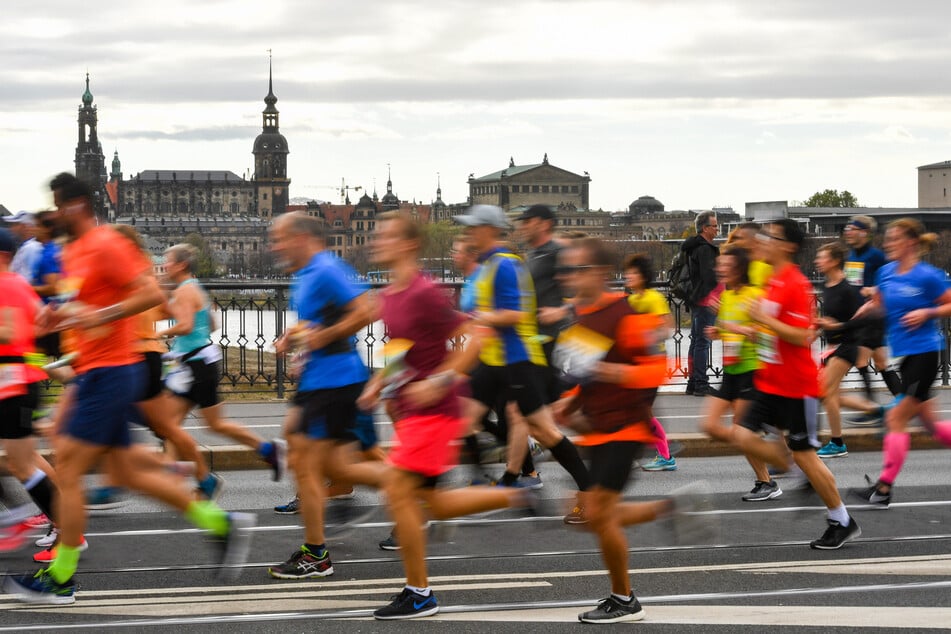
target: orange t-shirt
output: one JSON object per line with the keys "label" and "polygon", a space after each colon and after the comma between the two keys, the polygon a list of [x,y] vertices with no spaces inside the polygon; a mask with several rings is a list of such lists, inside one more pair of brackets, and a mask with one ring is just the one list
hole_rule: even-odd
{"label": "orange t-shirt", "polygon": [[[128,287],[141,275],[151,270],[151,265],[133,243],[110,227],[98,226],[63,248],[63,277],[60,282],[61,288],[78,289],[76,300],[94,308],[103,308],[122,301],[129,296]],[[81,373],[95,368],[127,365],[141,361],[141,354],[135,351],[135,339],[134,318],[123,318],[92,329],[76,329],[77,371]]]}
{"label": "orange t-shirt", "polygon": [[[34,333],[34,324],[40,304],[40,298],[26,280],[17,274],[8,271],[0,273],[0,319],[5,320],[9,317],[13,320],[13,337],[11,341],[0,345],[0,357],[20,357],[35,350]],[[46,378],[46,374],[40,369],[22,362],[13,363],[3,360],[0,364],[0,400],[26,393],[26,384],[40,381]]]}
{"label": "orange t-shirt", "polygon": [[160,306],[155,306],[135,316],[135,329],[136,344],[135,349],[139,352],[153,352],[164,353],[168,351],[168,347],[160,340],[156,336],[155,322],[167,318]]}

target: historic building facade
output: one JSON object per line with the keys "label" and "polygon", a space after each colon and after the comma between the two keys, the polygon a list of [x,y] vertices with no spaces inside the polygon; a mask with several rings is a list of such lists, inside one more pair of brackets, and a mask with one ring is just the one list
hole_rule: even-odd
{"label": "historic building facade", "polygon": [[474,204],[486,204],[497,205],[509,212],[536,204],[545,204],[554,208],[571,206],[577,210],[589,210],[589,188],[590,176],[585,172],[582,176],[550,164],[546,153],[541,163],[526,165],[517,165],[511,157],[509,166],[502,170],[476,178],[472,174],[468,180],[469,188],[469,203]]}
{"label": "historic building facade", "polygon": [[98,136],[98,119],[97,106],[93,105],[94,98],[90,89],[89,74],[87,73],[84,93],[81,98],[82,102],[78,110],[78,139],[74,160],[76,176],[91,188],[94,198],[93,203],[97,216],[102,220],[109,220],[112,214],[110,199],[106,192],[107,174],[105,164],[105,157]]}
{"label": "historic building facade", "polygon": [[918,207],[923,209],[936,208],[942,208],[947,209],[951,208],[951,160],[918,167]]}

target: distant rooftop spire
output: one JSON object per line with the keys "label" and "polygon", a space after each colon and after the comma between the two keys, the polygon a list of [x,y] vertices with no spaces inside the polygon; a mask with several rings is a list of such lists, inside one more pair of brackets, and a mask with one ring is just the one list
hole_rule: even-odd
{"label": "distant rooftop spire", "polygon": [[269,90],[267,95],[264,100],[267,105],[266,112],[272,111],[276,112],[275,104],[279,101],[273,92],[272,54],[270,49],[268,49],[269,57]]}
{"label": "distant rooftop spire", "polygon": [[87,71],[86,75],[85,86],[85,91],[82,96],[82,101],[85,106],[90,106],[93,101],[93,96],[90,90],[89,81],[89,74]]}

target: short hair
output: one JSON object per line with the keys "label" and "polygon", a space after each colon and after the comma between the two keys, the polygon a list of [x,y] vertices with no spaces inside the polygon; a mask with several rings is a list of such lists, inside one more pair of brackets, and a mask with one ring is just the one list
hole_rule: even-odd
{"label": "short hair", "polygon": [[599,266],[612,267],[616,266],[616,256],[606,245],[602,240],[592,237],[579,238],[572,244],[572,248],[580,249],[586,252],[589,263],[595,266]]}
{"label": "short hair", "polygon": [[866,215],[855,215],[850,218],[849,223],[850,225],[853,221],[857,221],[863,224],[867,229],[870,234],[874,234],[877,229],[877,222],[872,216]]}
{"label": "short hair", "polygon": [[59,196],[62,201],[66,202],[83,198],[88,201],[92,201],[92,191],[89,185],[74,175],[66,172],[62,172],[54,177],[50,182],[50,190],[54,192],[59,192]]}
{"label": "short hair", "polygon": [[322,242],[326,243],[327,235],[326,227],[324,221],[316,216],[312,216],[302,212],[294,211],[280,215],[274,220],[274,224],[280,223],[285,226],[289,232],[294,235],[306,235],[318,239]]}
{"label": "short hair", "polygon": [[148,254],[148,250],[145,241],[132,225],[122,224],[116,224],[112,226],[117,232],[134,243],[137,248],[144,254]]}
{"label": "short hair", "polygon": [[398,224],[401,237],[407,240],[415,241],[419,242],[421,247],[424,240],[424,235],[420,223],[406,213],[395,210],[391,210],[383,213],[376,217],[376,222],[394,222]]}
{"label": "short hair", "polygon": [[191,244],[187,243],[179,243],[168,248],[165,252],[166,256],[171,255],[175,262],[186,264],[188,271],[193,273],[197,268],[199,256],[199,252],[198,248]]}
{"label": "short hair", "polygon": [[822,245],[817,249],[817,253],[824,251],[828,253],[829,257],[838,263],[838,268],[844,268],[844,264],[849,250],[839,241],[834,241]]}
{"label": "short hair", "polygon": [[654,277],[653,265],[652,261],[648,255],[643,253],[630,254],[624,261],[623,266],[623,270],[636,269],[644,279],[645,283],[645,288],[651,288]]}
{"label": "short hair", "polygon": [[715,218],[717,214],[713,211],[703,211],[698,214],[695,219],[695,228],[698,235],[701,232],[703,228],[709,224],[709,220],[711,217]]}
{"label": "short hair", "polygon": [[749,252],[744,248],[734,243],[724,245],[720,250],[720,256],[729,256],[735,258],[737,267],[740,272],[740,280],[743,286],[750,285],[749,273],[750,259]]}
{"label": "short hair", "polygon": [[781,218],[770,221],[770,224],[776,225],[782,228],[785,241],[795,244],[799,248],[802,244],[805,238],[805,234],[797,221],[790,218]]}
{"label": "short hair", "polygon": [[889,223],[888,229],[896,229],[901,231],[907,236],[917,241],[922,252],[929,252],[937,242],[938,238],[937,234],[931,232],[927,232],[923,224],[916,219],[909,217],[904,217]]}

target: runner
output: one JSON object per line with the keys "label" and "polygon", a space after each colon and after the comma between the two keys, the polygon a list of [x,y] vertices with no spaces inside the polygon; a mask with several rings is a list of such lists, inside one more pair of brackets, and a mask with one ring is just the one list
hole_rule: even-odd
{"label": "runner", "polygon": [[[700,428],[714,439],[732,443],[734,433],[745,415],[754,396],[754,373],[760,366],[757,356],[754,327],[749,315],[749,307],[763,297],[765,291],[751,284],[748,274],[752,269],[747,251],[735,244],[726,244],[715,261],[718,280],[726,287],[721,294],[716,324],[707,331],[707,337],[722,340],[724,377],[721,386],[707,397],[705,414]],[[746,457],[755,475],[754,488],[742,496],[743,501],[767,501],[781,496],[783,492],[777,482],[771,478],[765,462],[751,456]],[[733,411],[733,426],[727,430],[719,422],[731,407]]]}
{"label": "runner", "polygon": [[[33,413],[39,402],[39,382],[47,377],[41,370],[27,362],[27,356],[35,350],[33,325],[41,306],[40,299],[23,277],[11,271],[10,264],[16,250],[14,236],[6,228],[0,228],[0,441],[6,456],[6,468],[23,486],[40,511],[50,518],[54,518],[53,502],[57,486],[37,464],[46,463],[36,450],[33,438]],[[23,545],[26,535],[33,527],[27,522],[33,513],[28,504],[5,511],[0,518],[0,552],[13,550]]]}
{"label": "runner", "polygon": [[883,443],[883,467],[876,482],[864,489],[852,493],[871,504],[886,508],[890,505],[893,486],[901,470],[910,447],[910,437],[906,425],[917,415],[936,440],[951,447],[951,421],[938,421],[931,386],[937,375],[940,353],[944,343],[939,319],[951,316],[951,293],[944,272],[920,260],[938,239],[934,233],[927,233],[920,222],[911,218],[903,218],[888,224],[884,244],[889,262],[878,271],[871,301],[859,310],[860,316],[877,309],[884,312],[888,342],[899,366],[902,389],[899,402],[888,410],[885,417],[886,431]]}
{"label": "runner", "polygon": [[823,316],[817,320],[817,326],[824,331],[827,343],[826,351],[823,355],[824,368],[822,373],[823,391],[823,401],[831,434],[831,440],[817,451],[819,458],[830,458],[848,456],[848,450],[842,438],[841,404],[865,411],[879,411],[876,403],[841,394],[840,385],[847,373],[858,361],[860,355],[859,346],[864,339],[863,328],[868,320],[853,318],[857,310],[864,302],[858,288],[847,281],[844,269],[846,250],[840,243],[834,242],[821,246],[818,250],[814,263],[818,272],[827,278],[823,287]]}
{"label": "runner", "polygon": [[812,356],[811,345],[814,338],[815,305],[811,285],[793,261],[805,237],[796,220],[785,218],[770,223],[759,239],[769,243],[764,259],[773,266],[773,273],[767,285],[765,298],[750,306],[749,314],[757,325],[758,354],[763,367],[754,375],[755,398],[740,426],[733,431],[734,443],[746,454],[782,468],[788,466],[784,448],[759,437],[763,432],[787,433],[787,443],[794,459],[828,509],[828,527],[823,536],[809,544],[813,549],[837,549],[862,534],[858,524],[851,518],[836,489],[835,478],[815,452],[818,448],[817,421],[818,368]]}
{"label": "runner", "polygon": [[173,420],[181,425],[190,410],[197,406],[200,415],[211,430],[254,449],[262,459],[271,466],[274,481],[280,481],[286,469],[286,442],[282,439],[266,441],[246,427],[223,418],[223,405],[218,394],[221,360],[221,349],[211,341],[211,333],[217,328],[213,323],[211,301],[194,274],[198,253],[197,248],[189,244],[180,244],[170,247],[165,254],[165,276],[176,285],[166,306],[173,322],[171,326],[157,333],[158,338],[173,337],[170,353],[176,365],[165,379],[165,387],[175,396],[169,407]]}
{"label": "runner", "polygon": [[[623,265],[625,284],[630,294],[631,304],[637,312],[660,315],[662,319],[659,334],[661,341],[665,341],[673,331],[674,324],[667,300],[661,293],[651,287],[654,276],[652,262],[646,254],[633,254],[626,259]],[[650,420],[657,440],[655,444],[656,454],[653,460],[642,465],[644,471],[673,471],[677,469],[676,460],[671,454],[665,431],[658,419],[651,414]]]}
{"label": "runner", "polygon": [[579,614],[579,622],[608,623],[642,620],[646,614],[632,591],[628,570],[628,546],[623,527],[659,519],[681,509],[679,503],[671,499],[637,503],[621,501],[621,494],[629,478],[633,463],[642,453],[645,446],[656,442],[650,423],[650,407],[657,388],[666,376],[666,356],[659,350],[657,333],[664,320],[657,314],[638,314],[625,294],[608,292],[607,281],[613,277],[615,266],[612,255],[600,240],[585,237],[564,251],[561,268],[566,284],[573,293],[578,323],[561,333],[555,355],[563,371],[578,379],[581,385],[573,394],[555,404],[554,409],[560,422],[582,432],[582,443],[590,447],[591,489],[583,494],[589,530],[597,536],[611,584],[611,594],[599,603],[596,609]]}
{"label": "runner", "polygon": [[[418,256],[422,241],[421,227],[408,216],[393,211],[378,216],[372,254],[374,263],[390,270],[391,283],[381,294],[380,315],[392,340],[412,342],[404,361],[415,377],[397,390],[391,411],[394,418],[395,444],[388,457],[390,466],[383,481],[389,510],[395,523],[395,532],[406,574],[406,587],[390,604],[373,612],[377,619],[401,619],[430,616],[440,609],[428,582],[425,555],[425,519],[422,501],[427,505],[426,512],[438,520],[501,508],[527,505],[532,498],[525,490],[508,487],[469,487],[453,490],[437,489],[439,478],[457,464],[458,450],[454,442],[466,427],[456,386],[458,377],[475,364],[478,347],[473,341],[464,350],[450,351],[446,342],[465,334],[472,338],[465,316],[453,309],[448,296],[430,280],[421,274]],[[385,387],[384,372],[379,372],[369,383],[360,398],[361,409],[372,410],[378,405],[380,391]]]}
{"label": "runner", "polygon": [[[480,354],[480,363],[472,374],[472,397],[466,404],[466,417],[472,429],[491,407],[496,406],[500,394],[506,394],[506,401],[515,403],[522,416],[510,419],[510,439],[527,437],[515,428],[527,424],[529,434],[544,447],[550,449],[552,455],[573,478],[580,492],[588,489],[588,474],[575,446],[556,427],[546,401],[545,387],[548,375],[545,358],[538,339],[535,299],[531,278],[521,259],[509,250],[501,241],[502,233],[510,226],[502,208],[489,205],[474,205],[466,214],[455,216],[454,220],[466,226],[467,235],[480,254],[481,267],[475,282],[475,322],[495,331],[484,339]],[[507,486],[518,480],[522,464],[524,443],[519,442],[509,454],[505,472],[500,482]],[[583,506],[578,506],[564,518],[567,523],[584,523]]]}
{"label": "runner", "polygon": [[275,343],[278,353],[296,352],[301,366],[298,390],[285,416],[284,431],[288,441],[296,480],[304,531],[304,543],[284,562],[267,569],[272,578],[297,579],[328,576],[334,572],[325,538],[326,481],[361,484],[378,487],[384,469],[381,462],[355,463],[353,443],[357,411],[356,401],[363,389],[369,374],[355,348],[354,334],[371,322],[373,310],[364,289],[355,283],[356,273],[326,248],[326,231],[321,219],[291,211],[278,217],[270,228],[271,248],[280,266],[293,274],[292,303],[298,313],[298,322]]}
{"label": "runner", "polygon": [[75,328],[78,355],[73,407],[64,417],[56,439],[57,471],[60,491],[54,514],[61,530],[61,541],[55,561],[34,575],[5,578],[5,590],[30,603],[69,604],[75,602],[75,577],[86,519],[83,504],[83,476],[104,455],[114,453],[126,485],[144,492],[184,512],[187,519],[223,541],[222,577],[234,575],[247,556],[253,515],[225,512],[211,502],[197,502],[164,470],[145,470],[142,465],[152,464],[145,450],[131,444],[127,415],[144,388],[139,356],[134,351],[133,323],[127,318],[162,302],[162,292],[150,274],[151,266],[130,243],[111,228],[98,226],[88,186],[71,174],[61,174],[51,182],[59,225],[72,239],[63,252],[63,275],[78,292],[75,300],[53,312],[47,308],[40,317],[40,325]]}

